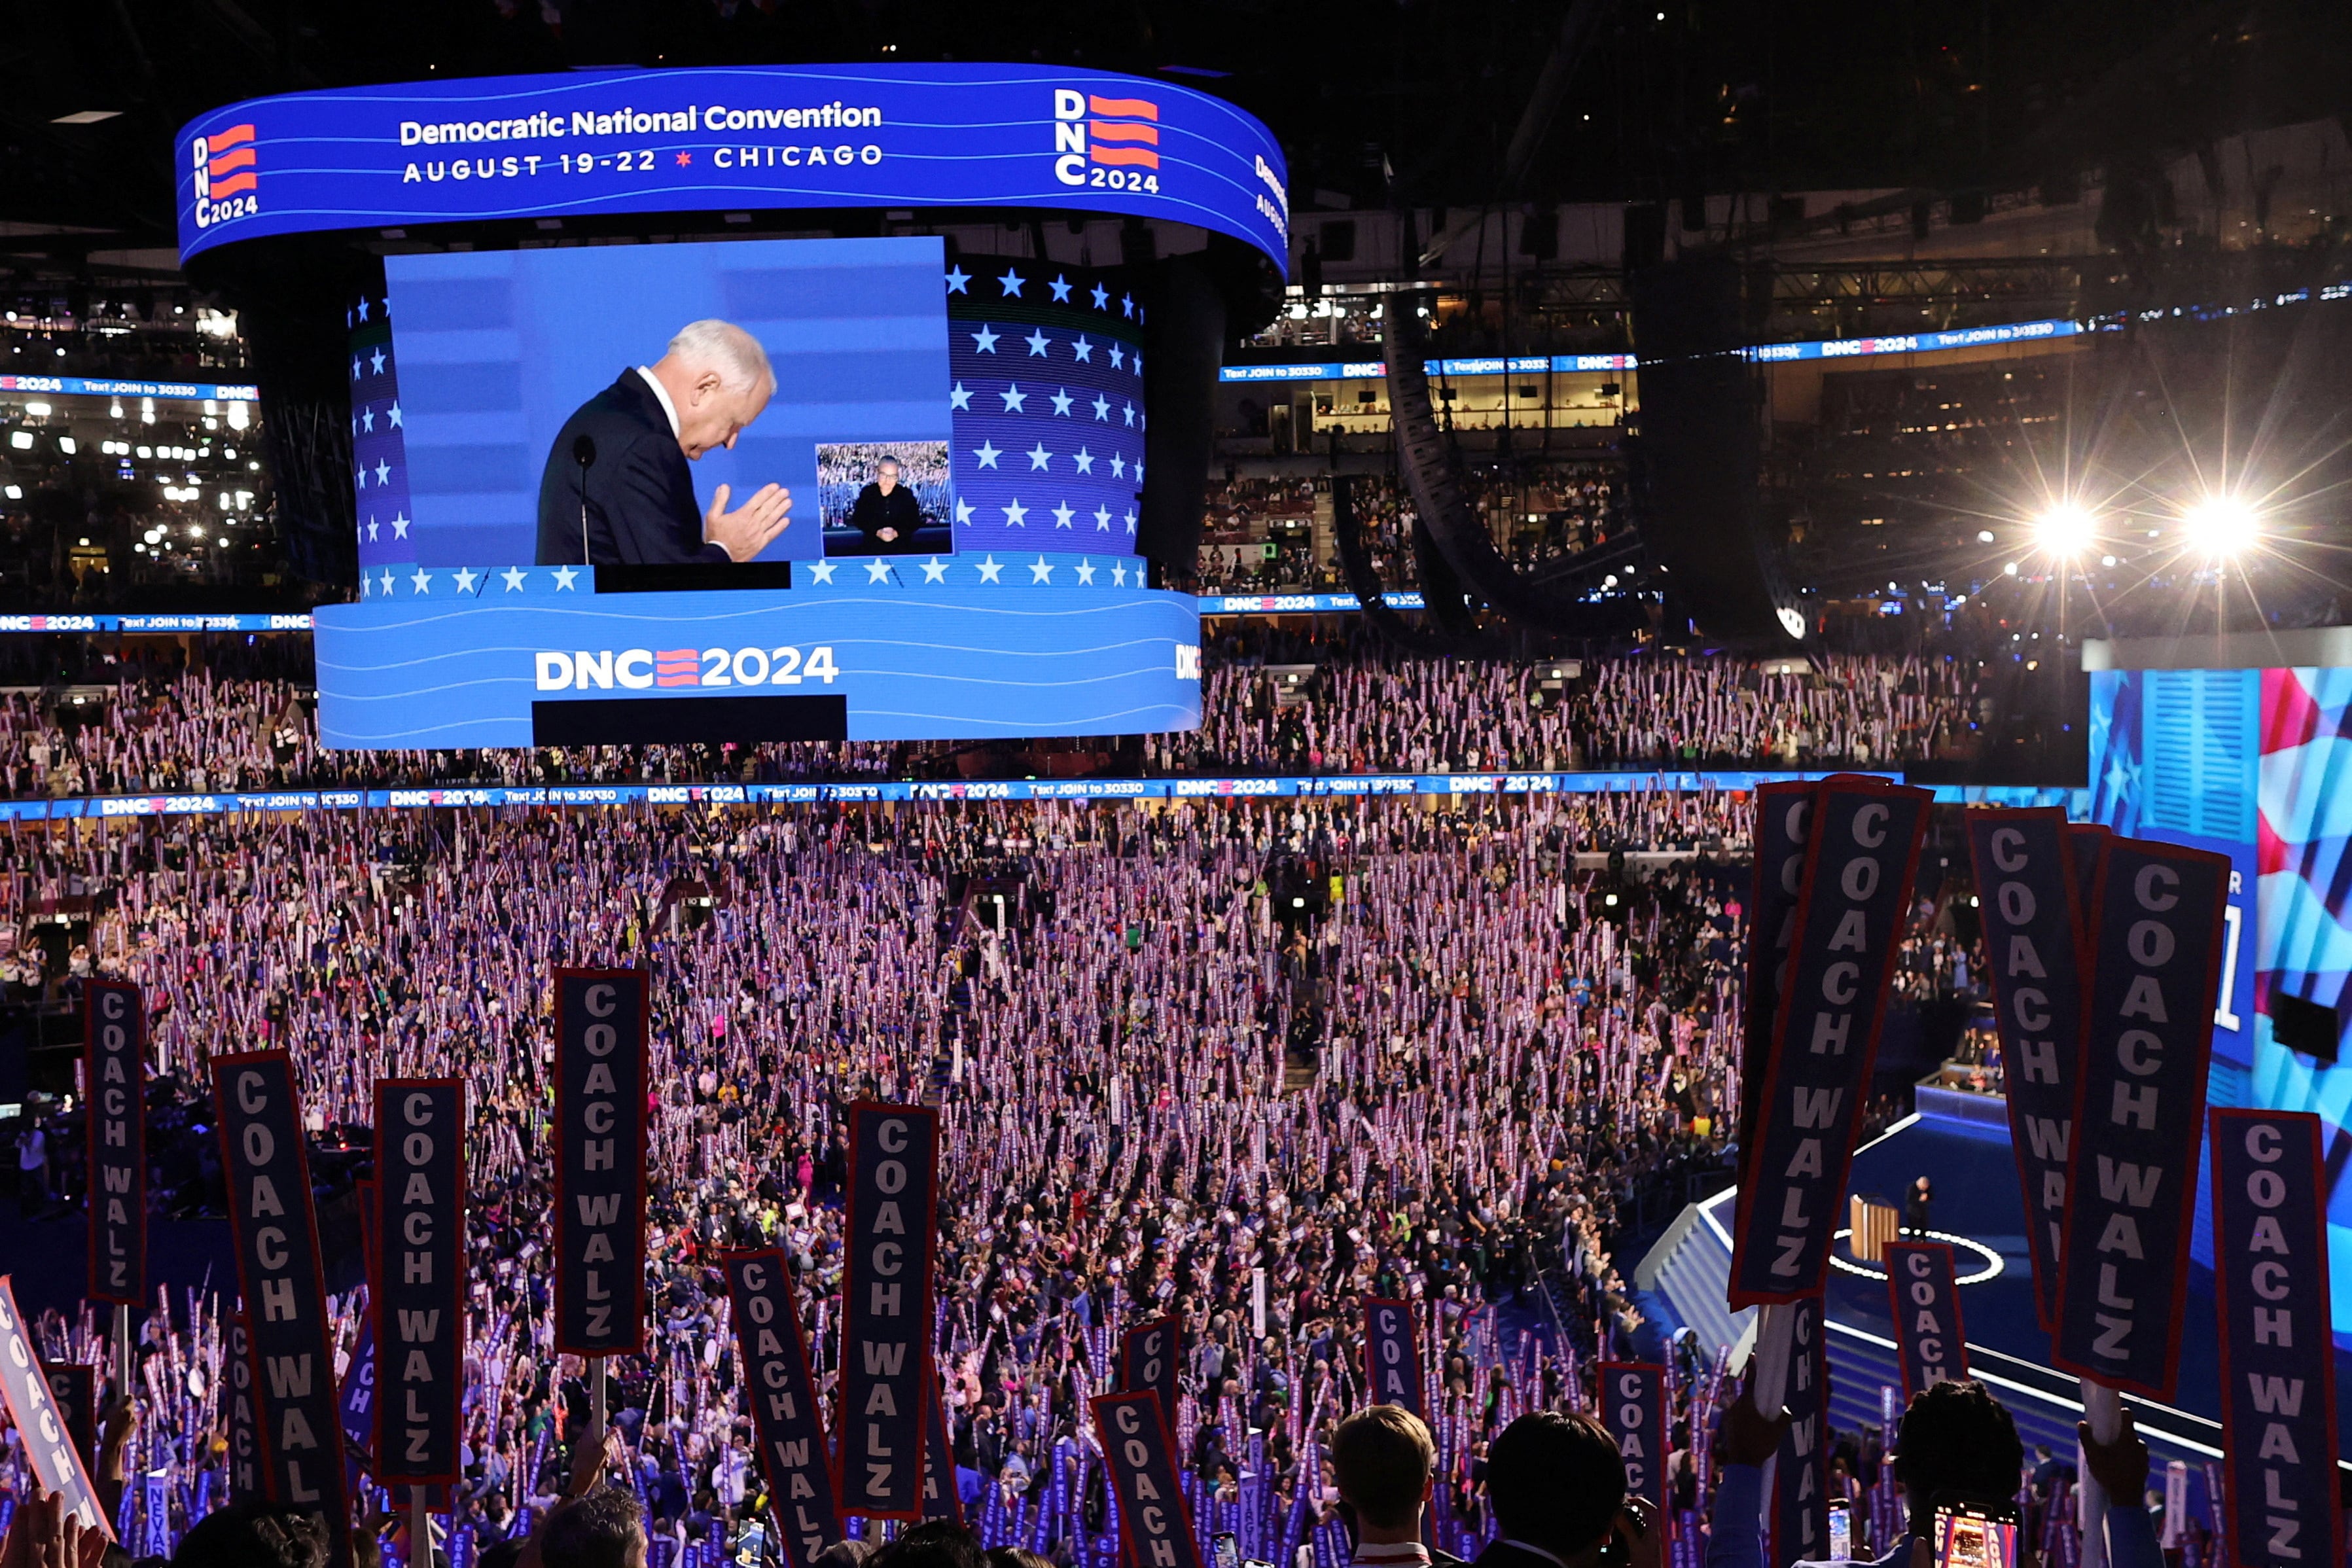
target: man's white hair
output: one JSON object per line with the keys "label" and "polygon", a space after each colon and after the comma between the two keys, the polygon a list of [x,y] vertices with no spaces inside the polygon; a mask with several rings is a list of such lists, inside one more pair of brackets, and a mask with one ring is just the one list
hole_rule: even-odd
{"label": "man's white hair", "polygon": [[707,366],[719,372],[722,384],[731,390],[772,389],[776,381],[765,350],[752,334],[734,324],[719,319],[703,319],[686,325],[667,343],[667,353],[688,363]]}

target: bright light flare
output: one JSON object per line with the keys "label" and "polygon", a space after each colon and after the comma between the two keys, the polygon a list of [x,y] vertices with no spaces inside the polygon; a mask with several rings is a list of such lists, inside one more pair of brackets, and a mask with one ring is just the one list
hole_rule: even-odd
{"label": "bright light flare", "polygon": [[2190,548],[2209,559],[2225,560],[2236,557],[2255,546],[2261,536],[2260,517],[2253,506],[2239,496],[2210,496],[2188,510],[2182,521]]}
{"label": "bright light flare", "polygon": [[2033,520],[2032,529],[2035,544],[2042,552],[2056,558],[2070,559],[2082,555],[2094,543],[2096,528],[2092,512],[2075,502],[2058,502]]}

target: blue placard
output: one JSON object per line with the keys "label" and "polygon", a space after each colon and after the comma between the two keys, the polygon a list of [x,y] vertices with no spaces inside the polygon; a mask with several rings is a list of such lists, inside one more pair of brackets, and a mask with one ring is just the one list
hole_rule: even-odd
{"label": "blue placard", "polygon": [[2215,1289],[2220,1316],[2227,1484],[2216,1510],[2232,1565],[2247,1568],[2283,1563],[2336,1563],[2344,1557],[2338,1488],[2336,1400],[2326,1214],[2328,1180],[2322,1118],[2309,1113],[2222,1109],[2211,1111],[2212,1192],[2216,1237]]}
{"label": "blue placard", "polygon": [[1225,100],[1162,81],[1087,69],[966,63],[892,66],[755,67],[604,71],[421,82],[280,95],[235,103],[192,120],[177,135],[177,216],[183,260],[230,241],[289,234],[416,225],[738,208],[1035,207],[1073,209],[1187,223],[1254,244],[1286,276],[1289,219],[1285,161],[1270,130]]}

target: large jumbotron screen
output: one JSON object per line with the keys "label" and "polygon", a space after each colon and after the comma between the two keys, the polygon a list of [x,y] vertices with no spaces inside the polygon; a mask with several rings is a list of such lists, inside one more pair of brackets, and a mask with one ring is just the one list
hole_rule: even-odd
{"label": "large jumbotron screen", "polygon": [[[2210,1102],[2315,1112],[2323,1119],[2335,1181],[2327,1213],[2332,1272],[2338,1281],[2352,1279],[2352,1187],[2337,1157],[2352,1119],[2352,668],[2100,670],[2092,677],[2090,781],[2092,816],[2121,832],[2194,845],[2229,855],[2234,870],[2215,1022]],[[2352,1349],[2352,1289],[2333,1291],[2337,1339]],[[2200,1197],[2195,1256],[2210,1265],[2212,1257],[2207,1201]]]}
{"label": "large jumbotron screen", "polygon": [[[320,736],[333,747],[423,749],[639,742],[1026,737],[1186,730],[1200,721],[1197,603],[1150,586],[1138,533],[1146,479],[1153,275],[1113,232],[1054,260],[1025,222],[1010,258],[964,252],[918,219],[925,208],[1003,207],[1148,220],[1287,258],[1282,159],[1265,127],[1226,102],[1167,82],[1039,68],[931,66],[889,70],[815,68],[586,73],[284,95],[220,109],[183,129],[183,255],[307,234],[345,235],[382,257],[383,283],[347,303],[358,600],[316,616]],[[725,228],[725,209],[894,207],[880,222],[767,223],[811,237],[667,244],[611,230],[616,215],[698,213],[688,234]],[[687,369],[723,360],[726,408],[690,404]],[[709,521],[758,508],[764,529],[739,551]]]}

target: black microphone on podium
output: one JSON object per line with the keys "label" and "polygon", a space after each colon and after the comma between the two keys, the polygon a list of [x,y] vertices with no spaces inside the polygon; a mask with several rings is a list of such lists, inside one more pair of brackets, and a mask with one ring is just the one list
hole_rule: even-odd
{"label": "black microphone on podium", "polygon": [[588,540],[589,533],[586,487],[588,471],[596,459],[596,446],[592,437],[583,433],[575,438],[572,447],[572,457],[580,470],[581,512],[583,555],[583,566],[591,564]]}

